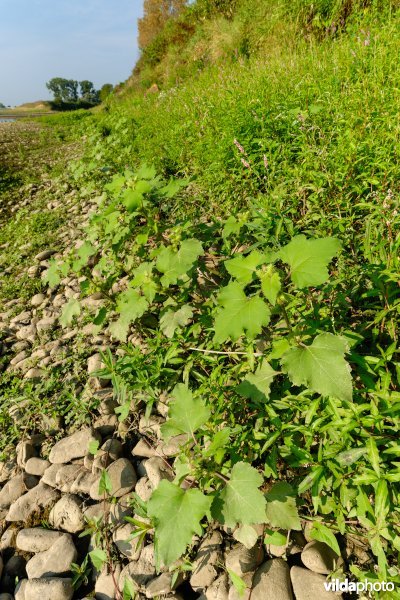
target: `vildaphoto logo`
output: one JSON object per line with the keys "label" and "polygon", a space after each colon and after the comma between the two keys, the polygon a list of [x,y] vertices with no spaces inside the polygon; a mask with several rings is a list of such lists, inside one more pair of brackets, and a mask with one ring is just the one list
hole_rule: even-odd
{"label": "vildaphoto logo", "polygon": [[369,592],[394,591],[395,587],[393,582],[352,582],[347,579],[343,580],[335,579],[328,582],[324,582],[324,586],[326,591],[338,592]]}

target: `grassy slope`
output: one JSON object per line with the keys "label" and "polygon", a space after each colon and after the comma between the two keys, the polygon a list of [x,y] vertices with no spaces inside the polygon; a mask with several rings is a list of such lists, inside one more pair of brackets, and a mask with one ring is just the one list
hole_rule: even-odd
{"label": "grassy slope", "polygon": [[[399,130],[398,126],[400,75],[397,64],[400,21],[396,15],[382,10],[378,13],[360,11],[347,22],[347,33],[326,37],[325,32],[338,17],[332,13],[300,14],[293,2],[287,15],[288,2],[240,1],[232,21],[218,15],[192,23],[189,36],[169,39],[159,62],[149,60],[121,96],[81,128],[87,139],[87,154],[72,177],[83,189],[94,180],[101,191],[110,174],[144,161],[155,164],[164,175],[180,175],[191,179],[187,190],[167,205],[170,222],[227,215],[243,210],[261,217],[265,236],[280,245],[299,232],[317,236],[336,234],[345,246],[335,275],[334,308],[327,309],[324,325],[331,332],[355,331],[365,339],[352,363],[359,403],[354,420],[349,408],[324,402],[313,415],[307,396],[293,397],[290,411],[278,406],[279,417],[288,427],[297,426],[301,432],[295,440],[299,448],[311,443],[312,471],[322,464],[328,474],[311,493],[321,497],[320,515],[327,520],[366,518],[361,499],[375,498],[376,488],[367,481],[373,471],[385,474],[381,485],[390,471],[390,515],[383,510],[385,522],[398,523],[397,465],[384,450],[395,444],[399,364],[397,360],[398,202],[400,162],[398,158]],[[342,444],[359,452],[370,436],[374,441],[366,448],[357,488],[352,483],[357,464],[348,466],[342,488],[329,492],[335,468],[328,451]],[[291,455],[283,438],[267,454],[279,453],[279,476],[290,475],[298,482],[310,466],[307,458]],[[386,542],[371,527],[370,535],[376,556]],[[143,96],[143,89],[155,80],[163,90],[158,94]],[[154,344],[154,357],[164,358],[155,335],[150,333],[148,344]],[[300,498],[312,515],[309,491]],[[159,386],[156,360],[149,368]],[[386,552],[393,565],[393,537]],[[312,294],[305,309],[312,315]],[[320,451],[312,441],[314,434],[322,445]],[[244,155],[234,143],[235,138],[244,149]],[[237,403],[238,423],[242,417]],[[326,306],[331,302],[328,288]]]}
{"label": "grassy slope", "polygon": [[[294,18],[282,17],[289,3],[241,2],[232,22],[217,15],[196,25],[188,39],[170,44],[158,63],[149,61],[115,102],[98,115],[96,127],[89,132],[92,147],[85,170],[98,177],[98,164],[117,171],[143,161],[155,165],[163,174],[189,177],[190,185],[169,211],[170,220],[226,216],[243,209],[260,215],[270,239],[280,244],[299,232],[317,236],[334,234],[341,239],[344,249],[335,281],[338,303],[325,326],[333,332],[353,332],[365,339],[353,358],[353,376],[361,394],[371,389],[365,396],[368,428],[344,434],[340,442],[358,451],[369,435],[377,436],[365,451],[367,464],[358,471],[357,482],[363,486],[363,498],[375,493],[366,481],[373,476],[368,461],[378,470],[377,459],[389,470],[391,514],[386,522],[396,522],[398,503],[395,464],[390,462],[390,453],[376,458],[377,447],[388,450],[391,424],[397,413],[398,382],[397,341],[397,298],[399,227],[398,198],[399,189],[398,125],[400,76],[397,64],[400,20],[389,2],[379,3],[378,10],[360,10],[360,3],[354,2],[355,11],[346,22],[346,30],[331,36],[335,14],[317,14],[310,21],[308,12],[299,16],[292,4]],[[356,506],[350,496],[360,494],[350,483],[356,473],[354,464],[344,477],[349,481],[335,498],[324,495],[333,483],[329,478],[314,485],[312,497],[322,496],[321,510],[326,519],[363,518],[364,507]],[[327,453],[339,442],[337,434],[351,414],[325,405],[321,410],[319,425]],[[382,542],[369,521],[369,538],[383,570]],[[308,428],[317,415],[308,416],[305,407],[291,417]],[[156,80],[162,92],[143,96],[143,88]],[[374,430],[372,424],[380,411],[387,415]],[[263,30],[266,12],[273,16]],[[316,473],[322,459],[314,456]],[[204,57],[196,58],[197,49],[204,49]],[[243,148],[242,152],[234,142],[235,138]]]}

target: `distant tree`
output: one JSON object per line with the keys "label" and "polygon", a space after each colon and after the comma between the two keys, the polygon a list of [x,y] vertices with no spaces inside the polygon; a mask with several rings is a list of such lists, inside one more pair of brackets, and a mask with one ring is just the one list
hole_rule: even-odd
{"label": "distant tree", "polygon": [[94,86],[92,82],[88,80],[84,80],[79,83],[81,95],[80,99],[85,103],[93,104],[97,104],[99,101],[99,91],[95,90]]}
{"label": "distant tree", "polygon": [[7,107],[2,103],[0,101],[0,109],[3,109]]}
{"label": "distant tree", "polygon": [[107,99],[108,96],[112,93],[113,89],[114,89],[112,84],[108,83],[105,83],[101,88],[99,93],[100,101],[103,102]]}
{"label": "distant tree", "polygon": [[52,79],[46,83],[46,87],[53,93],[54,97],[54,101],[57,103],[73,103],[77,102],[78,98],[78,82],[74,80],[70,80],[58,77]]}
{"label": "distant tree", "polygon": [[165,24],[170,18],[178,15],[187,4],[187,0],[144,0],[143,7],[144,13],[142,18],[138,19],[138,42],[140,49],[146,48],[162,30]]}

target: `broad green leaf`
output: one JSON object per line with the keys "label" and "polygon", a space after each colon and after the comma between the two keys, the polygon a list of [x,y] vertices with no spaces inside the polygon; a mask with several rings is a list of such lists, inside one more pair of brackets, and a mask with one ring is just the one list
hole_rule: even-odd
{"label": "broad green leaf", "polygon": [[167,185],[166,185],[160,189],[160,193],[164,194],[167,198],[171,198],[177,194],[182,188],[187,187],[189,180],[185,179],[180,180],[178,179],[171,179]]}
{"label": "broad green leaf", "polygon": [[98,494],[101,495],[105,494],[107,495],[111,495],[113,490],[112,489],[112,484],[111,479],[109,474],[106,470],[102,470],[100,478],[99,485]]}
{"label": "broad green leaf", "polygon": [[233,341],[238,340],[245,332],[251,340],[262,331],[262,327],[268,325],[270,318],[270,310],[263,300],[258,295],[248,298],[245,294],[241,285],[237,282],[230,282],[227,287],[223,287],[218,297],[218,302],[221,307],[217,311],[214,324],[215,334],[214,339],[216,342],[223,343],[229,338]]}
{"label": "broad green leaf", "polygon": [[157,285],[154,279],[153,272],[154,262],[143,262],[132,272],[133,278],[131,282],[131,286],[135,288],[140,287],[143,293],[146,298],[150,303],[154,300],[157,290]]}
{"label": "broad green leaf", "polygon": [[266,495],[266,516],[267,520],[273,527],[277,527],[283,529],[301,530],[301,525],[296,504],[296,495],[291,485],[285,482],[277,482]]}
{"label": "broad green leaf", "polygon": [[263,360],[259,368],[255,372],[254,374],[249,374],[244,380],[236,389],[239,394],[247,398],[250,398],[257,402],[265,400],[269,398],[271,385],[274,377],[277,373],[269,364],[266,360]]}
{"label": "broad green leaf", "polygon": [[338,543],[334,534],[327,526],[315,520],[309,533],[310,537],[315,540],[322,542],[326,544],[336,553],[339,558],[340,554],[340,549]]}
{"label": "broad green leaf", "polygon": [[200,522],[209,511],[211,503],[211,499],[202,494],[198,489],[190,489],[185,491],[178,486],[166,480],[162,480],[148,502],[148,516],[154,519],[155,527],[155,543],[158,560],[168,566],[184,554],[187,547],[191,542],[193,534],[202,535],[202,528]]}
{"label": "broad green leaf", "polygon": [[193,394],[185,384],[177,384],[172,393],[172,401],[170,405],[168,416],[168,420],[161,426],[161,431],[166,440],[172,436],[185,433],[190,436],[210,418],[210,412],[201,399],[193,398]]}
{"label": "broad green leaf", "polygon": [[288,374],[294,385],[299,386],[304,385],[312,391],[322,395],[335,397],[341,400],[352,401],[352,381],[349,364],[343,359],[347,349],[346,340],[329,333],[324,333],[316,336],[311,345],[292,348],[282,356],[282,367],[284,372]]}
{"label": "broad green leaf", "polygon": [[88,553],[90,557],[94,567],[99,571],[101,571],[103,567],[103,566],[107,561],[107,555],[105,551],[99,548],[95,549]]}
{"label": "broad green leaf", "polygon": [[246,285],[252,281],[253,276],[257,269],[257,267],[266,259],[263,255],[257,251],[252,251],[248,256],[239,255],[231,259],[224,262],[225,267],[230,275],[236,279],[240,283]]}
{"label": "broad green leaf", "polygon": [[63,328],[70,326],[72,322],[74,317],[79,315],[81,311],[81,306],[78,300],[74,298],[70,298],[70,300],[63,306],[62,313],[59,320]]}
{"label": "broad green leaf", "polygon": [[148,165],[144,163],[138,169],[135,173],[135,175],[139,180],[141,179],[150,180],[155,179],[157,175],[157,171],[155,167],[152,165],[153,166],[148,166]]}
{"label": "broad green leaf", "polygon": [[222,238],[225,240],[233,234],[238,234],[243,226],[243,222],[238,221],[234,216],[230,216],[225,223],[223,229],[222,234]]}
{"label": "broad green leaf", "polygon": [[89,453],[93,455],[94,457],[97,453],[99,448],[99,444],[100,445],[98,440],[93,440],[89,442],[88,449]]}
{"label": "broad green leaf", "polygon": [[230,578],[232,582],[233,586],[239,597],[239,598],[243,598],[245,594],[247,587],[247,585],[245,581],[238,575],[233,571],[229,569],[227,569]]}
{"label": "broad green leaf", "polygon": [[263,483],[263,478],[257,470],[247,463],[239,462],[234,465],[231,472],[231,476],[225,487],[216,495],[212,507],[212,515],[221,522],[229,527],[234,527],[238,522],[242,525],[249,525],[265,522],[265,507],[266,503],[263,493],[258,489]]}
{"label": "broad green leaf", "polygon": [[148,307],[148,302],[137,290],[129,288],[118,296],[116,311],[120,313],[119,319],[110,325],[110,331],[114,337],[120,341],[125,341],[128,333],[130,324],[143,315]]}
{"label": "broad green leaf", "polygon": [[125,578],[123,586],[123,600],[135,600],[135,599],[137,595],[137,590],[135,587],[135,585],[131,579]]}
{"label": "broad green leaf", "polygon": [[203,253],[203,249],[201,243],[195,239],[187,239],[182,242],[178,251],[174,251],[172,247],[163,247],[157,258],[156,265],[157,270],[164,275],[161,278],[161,284],[165,287],[176,284],[193,266],[196,261]]}
{"label": "broad green leaf", "polygon": [[213,435],[212,440],[210,444],[207,448],[203,450],[203,454],[206,458],[211,456],[214,457],[222,450],[226,447],[230,440],[231,432],[230,428],[227,427],[217,432]]}
{"label": "broad green leaf", "polygon": [[73,264],[73,271],[77,272],[84,266],[86,265],[89,258],[95,254],[96,254],[97,250],[90,242],[86,241],[80,246],[76,252],[77,258]]}
{"label": "broad green leaf", "polygon": [[275,531],[267,529],[265,533],[264,542],[265,545],[284,546],[287,544],[287,535],[282,534],[280,531]]}
{"label": "broad green leaf", "polygon": [[261,282],[261,288],[264,295],[271,304],[275,306],[278,295],[281,290],[281,282],[280,278],[279,273],[272,268],[273,267],[268,267],[266,271],[259,274]]}
{"label": "broad green leaf", "polygon": [[243,544],[246,548],[251,549],[256,544],[258,537],[256,530],[250,525],[243,525],[234,531],[233,536],[236,540]]}
{"label": "broad green leaf", "polygon": [[61,280],[58,263],[54,260],[51,260],[49,268],[45,272],[42,278],[44,283],[49,285],[51,288],[55,287],[59,284]]}
{"label": "broad green leaf", "polygon": [[119,194],[120,190],[125,186],[126,180],[125,176],[121,175],[114,175],[112,178],[111,182],[105,185],[104,187],[107,191],[114,192],[118,192]]}
{"label": "broad green leaf", "polygon": [[173,338],[176,329],[180,329],[185,326],[189,323],[193,316],[193,309],[188,305],[183,305],[179,310],[175,311],[170,310],[165,313],[160,319],[160,327],[165,336],[169,338]]}
{"label": "broad green leaf", "polygon": [[135,189],[127,189],[123,191],[121,198],[124,205],[128,212],[132,212],[136,210],[142,206],[144,197],[143,198],[143,193]]}
{"label": "broad green leaf", "polygon": [[284,247],[280,251],[278,255],[285,263],[289,264],[290,268],[292,281],[297,287],[302,288],[309,286],[318,286],[325,282],[329,277],[329,273],[327,267],[329,263],[337,253],[341,247],[340,241],[335,238],[325,238],[308,240],[303,234],[295,237]]}

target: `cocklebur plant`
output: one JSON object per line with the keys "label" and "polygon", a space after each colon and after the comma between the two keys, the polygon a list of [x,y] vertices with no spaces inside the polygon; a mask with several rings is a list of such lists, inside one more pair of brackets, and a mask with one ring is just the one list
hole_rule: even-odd
{"label": "cocklebur plant", "polygon": [[[106,375],[112,382],[120,399],[119,418],[129,420],[132,400],[146,403],[148,415],[163,394],[170,398],[169,416],[162,430],[165,441],[179,435],[187,438],[174,460],[175,482],[162,482],[148,502],[148,514],[153,521],[158,559],[168,565],[186,553],[194,534],[200,535],[209,520],[237,529],[236,536],[245,544],[254,541],[255,525],[263,524],[268,532],[299,530],[304,520],[314,520],[313,536],[329,544],[338,555],[340,550],[335,534],[349,532],[367,535],[378,561],[380,578],[387,574],[388,562],[381,542],[383,538],[394,548],[400,547],[395,491],[386,485],[398,478],[397,467],[390,460],[397,446],[391,437],[397,429],[392,414],[399,402],[387,376],[393,371],[391,353],[377,361],[364,355],[362,335],[352,331],[347,314],[345,274],[341,270],[341,242],[335,237],[314,238],[289,227],[272,231],[265,216],[259,209],[231,216],[226,220],[171,222],[165,207],[182,188],[182,182],[164,182],[147,166],[136,173],[128,172],[114,177],[105,190],[102,205],[92,219],[84,244],[72,253],[66,265],[51,265],[52,276],[72,270],[81,276],[83,296],[101,290],[107,302],[93,320],[98,330],[103,329],[123,345],[132,334],[142,342],[140,346],[125,345],[125,356],[107,359]],[[170,536],[171,517],[178,511],[183,516],[179,535]],[[67,323],[78,316],[77,305],[62,315]],[[388,444],[383,455],[378,449]]]}

